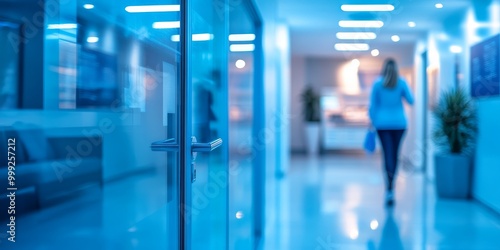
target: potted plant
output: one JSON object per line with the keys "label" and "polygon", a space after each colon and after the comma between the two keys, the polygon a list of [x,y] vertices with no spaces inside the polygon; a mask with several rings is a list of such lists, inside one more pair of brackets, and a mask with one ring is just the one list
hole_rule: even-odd
{"label": "potted plant", "polygon": [[467,198],[469,195],[472,164],[472,158],[475,142],[477,130],[477,120],[475,107],[471,99],[465,91],[461,88],[457,88],[444,93],[440,98],[439,102],[433,109],[435,120],[435,125],[433,133],[433,140],[441,151],[434,156],[435,168],[436,186],[437,192],[440,197],[451,198]]}
{"label": "potted plant", "polygon": [[307,138],[308,152],[310,155],[314,155],[318,153],[319,146],[320,116],[321,118],[320,109],[320,97],[314,90],[310,84],[308,87],[306,87],[302,94],[303,110],[304,120],[306,123],[306,134]]}

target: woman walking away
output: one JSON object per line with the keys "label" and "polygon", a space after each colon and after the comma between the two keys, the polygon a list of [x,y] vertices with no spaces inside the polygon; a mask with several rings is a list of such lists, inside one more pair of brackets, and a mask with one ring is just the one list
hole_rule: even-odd
{"label": "woman walking away", "polygon": [[403,105],[403,98],[410,104],[414,103],[413,97],[405,80],[399,77],[397,65],[394,59],[387,59],[384,63],[380,78],[375,81],[373,85],[370,100],[369,114],[372,125],[377,131],[383,149],[387,188],[386,193],[386,205],[391,206],[394,202],[394,185],[393,183],[397,169],[399,154],[399,150],[402,138],[406,130],[407,123]]}

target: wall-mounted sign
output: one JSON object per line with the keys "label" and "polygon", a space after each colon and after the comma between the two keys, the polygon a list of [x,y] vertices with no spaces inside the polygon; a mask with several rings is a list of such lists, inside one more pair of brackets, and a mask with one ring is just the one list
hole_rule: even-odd
{"label": "wall-mounted sign", "polygon": [[476,45],[471,48],[471,95],[475,97],[496,96],[500,96],[500,66],[499,62],[500,58],[500,35],[488,39]]}

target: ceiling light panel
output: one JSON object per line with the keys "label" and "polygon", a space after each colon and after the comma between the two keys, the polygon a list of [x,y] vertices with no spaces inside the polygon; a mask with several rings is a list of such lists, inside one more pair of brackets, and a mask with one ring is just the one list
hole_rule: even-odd
{"label": "ceiling light panel", "polygon": [[392,11],[395,9],[393,5],[389,4],[345,4],[341,6],[341,10],[342,10],[346,12],[387,12]]}
{"label": "ceiling light panel", "polygon": [[368,51],[370,48],[368,44],[364,43],[339,43],[335,44],[335,49],[338,51]]}
{"label": "ceiling light panel", "polygon": [[230,34],[229,37],[229,41],[254,41],[255,39],[255,34]]}
{"label": "ceiling light panel", "polygon": [[343,21],[339,21],[339,26],[345,28],[380,28],[384,26],[384,22],[375,20],[367,21],[359,21],[341,20]]}
{"label": "ceiling light panel", "polygon": [[339,32],[335,34],[337,38],[343,40],[348,40],[352,39],[353,40],[371,40],[376,39],[377,36],[376,33],[372,32]]}
{"label": "ceiling light panel", "polygon": [[79,26],[75,23],[61,23],[59,24],[49,24],[47,28],[48,29],[75,29]]}
{"label": "ceiling light panel", "polygon": [[230,51],[233,52],[247,52],[254,51],[255,47],[255,45],[253,44],[233,44],[231,45],[230,46]]}
{"label": "ceiling light panel", "polygon": [[180,5],[141,5],[139,6],[126,6],[125,10],[130,13],[139,13],[158,12],[179,12],[180,10]]}
{"label": "ceiling light panel", "polygon": [[168,22],[154,22],[152,26],[155,29],[167,29],[176,28],[180,28],[180,21],[172,21]]}

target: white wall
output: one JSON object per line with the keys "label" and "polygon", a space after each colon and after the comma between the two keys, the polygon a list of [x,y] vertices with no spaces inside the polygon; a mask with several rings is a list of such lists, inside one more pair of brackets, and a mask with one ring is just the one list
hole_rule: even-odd
{"label": "white wall", "polygon": [[[450,52],[449,47],[453,45],[463,46],[463,52],[457,55],[460,63],[460,73],[462,77],[459,85],[470,91],[470,47],[475,44],[487,38],[500,33],[500,20],[498,16],[500,9],[500,0],[494,0],[487,6],[482,6],[486,2],[474,1],[465,14],[452,17],[446,22],[442,31],[437,31],[430,34],[425,46],[429,53],[429,66],[438,69],[437,95],[453,87],[455,79],[454,68],[455,55]],[[476,150],[473,178],[473,186],[472,195],[477,199],[500,213],[500,195],[497,186],[500,175],[500,133],[498,129],[498,117],[500,117],[500,97],[478,98],[476,102],[478,113],[478,127],[479,131]],[[434,174],[432,155],[437,151],[432,142],[428,151],[428,177],[433,180]],[[477,21],[474,8],[478,8],[482,14],[487,16],[489,20]],[[428,110],[428,115],[430,119],[428,126],[429,131],[432,131],[432,114]],[[415,61],[419,60],[416,53]],[[425,49],[420,47],[420,51]]]}
{"label": "white wall", "polygon": [[[497,186],[500,179],[500,143],[500,132],[498,129],[498,117],[500,117],[500,97],[478,99],[476,103],[478,108],[479,134],[477,142],[477,146],[475,164],[473,195],[474,197],[495,210],[500,213],[500,193]],[[464,39],[469,47],[478,41],[474,38],[474,34],[482,40],[500,33],[500,22],[498,15],[500,8],[500,0],[494,0],[488,8],[489,11],[490,25],[486,32],[482,28],[482,34],[476,30],[466,30],[464,33]],[[464,71],[465,79],[468,81],[470,74],[467,64]],[[464,55],[465,61],[470,62],[470,55],[468,53]],[[466,22],[466,27],[473,26]],[[472,12],[468,13],[472,16]]]}
{"label": "white wall", "polygon": [[268,234],[274,231],[273,228],[276,224],[278,220],[278,216],[286,216],[283,214],[276,214],[274,207],[278,205],[276,198],[277,177],[286,174],[289,163],[289,127],[291,122],[289,110],[290,80],[291,69],[290,66],[291,61],[290,52],[289,31],[286,22],[277,19],[278,14],[277,2],[272,0],[257,0],[256,3],[264,22],[263,27],[264,76],[265,128],[260,134],[264,140],[266,148],[265,151],[266,156],[265,185],[265,237],[272,237]]}

